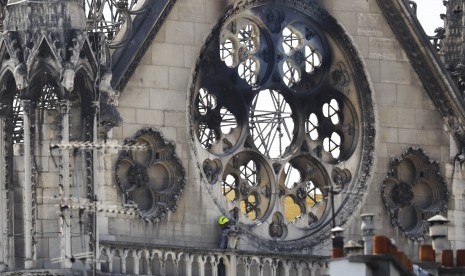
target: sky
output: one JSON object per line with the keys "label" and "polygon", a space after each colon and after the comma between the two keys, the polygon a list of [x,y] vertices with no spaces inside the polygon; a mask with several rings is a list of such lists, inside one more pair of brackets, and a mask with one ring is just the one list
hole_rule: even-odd
{"label": "sky", "polygon": [[443,20],[440,19],[440,14],[445,12],[445,8],[443,4],[443,0],[414,0],[417,4],[417,16],[425,31],[429,35],[434,35],[434,29],[438,27],[443,27]]}

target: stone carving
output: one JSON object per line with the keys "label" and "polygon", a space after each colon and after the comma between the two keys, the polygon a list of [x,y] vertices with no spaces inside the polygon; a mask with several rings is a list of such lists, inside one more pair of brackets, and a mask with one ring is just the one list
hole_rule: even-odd
{"label": "stone carving", "polygon": [[439,27],[434,30],[435,34],[436,35],[430,36],[428,36],[434,48],[437,52],[440,52],[442,50],[443,46],[443,39],[446,37],[445,32],[446,32],[444,28],[443,27]]}
{"label": "stone carving", "polygon": [[271,237],[276,238],[284,238],[287,234],[287,227],[285,224],[283,216],[280,212],[277,212],[273,214],[272,222],[269,226],[269,233]]}
{"label": "stone carving", "polygon": [[418,148],[410,148],[399,157],[390,161],[388,172],[383,181],[381,191],[382,199],[385,206],[391,217],[392,224],[400,228],[408,238],[415,240],[421,240],[427,232],[427,219],[439,213],[444,213],[447,209],[448,194],[447,187],[444,180],[440,174],[438,164],[430,160],[423,150]]}
{"label": "stone carving", "polygon": [[411,202],[414,198],[414,194],[412,190],[412,186],[409,184],[402,182],[398,183],[400,184],[394,186],[391,191],[389,196],[390,196],[395,203],[400,204],[400,206],[405,206],[411,203]]}
{"label": "stone carving", "polygon": [[266,10],[266,18],[267,24],[270,26],[270,30],[274,33],[279,33],[281,30],[281,23],[282,23],[284,19],[284,15],[282,11],[278,9],[270,8]]}
{"label": "stone carving", "polygon": [[222,169],[222,165],[220,160],[219,159],[209,160],[211,159],[206,159],[203,164],[203,170],[210,184],[211,183],[215,183],[218,179],[219,173],[220,173]]}
{"label": "stone carving", "polygon": [[122,152],[116,164],[116,180],[124,195],[125,203],[130,204],[132,203],[136,205],[140,216],[147,221],[157,222],[166,216],[168,211],[175,212],[177,205],[177,201],[182,192],[186,182],[184,170],[180,161],[174,151],[175,148],[174,143],[166,141],[159,131],[149,128],[141,129],[132,139],[126,139],[126,144],[132,145],[137,144],[145,146],[145,150],[126,150]]}
{"label": "stone carving", "polygon": [[344,88],[348,86],[350,81],[350,76],[346,69],[344,64],[340,63],[339,63],[336,68],[332,71],[331,75],[332,79],[331,77],[332,84],[336,87]]}
{"label": "stone carving", "polygon": [[141,165],[142,164],[135,163],[128,171],[128,179],[129,183],[133,186],[140,187],[147,187],[147,185],[149,181],[149,176],[146,167]]}
{"label": "stone carving", "polygon": [[[108,51],[105,45],[105,40],[101,40],[92,44],[89,40],[88,34],[79,29],[65,28],[61,32],[67,32],[66,37],[54,28],[47,30],[35,31],[33,26],[31,30],[16,31],[13,22],[21,25],[22,21],[12,16],[6,19],[7,23],[5,33],[0,43],[6,47],[2,55],[9,55],[11,59],[5,59],[1,67],[12,72],[16,83],[17,89],[22,92],[20,97],[33,99],[39,97],[33,93],[43,90],[39,87],[44,80],[43,73],[61,81],[55,85],[65,88],[63,89],[54,89],[58,97],[64,99],[72,99],[77,89],[92,91],[100,95],[101,112],[99,129],[99,133],[103,136],[112,128],[119,125],[122,121],[115,107],[117,103],[117,94],[109,84],[111,80],[111,74],[107,73],[100,79],[101,69],[104,73],[109,70],[110,63],[104,59],[97,60],[97,54],[93,52],[96,47],[99,53]],[[77,73],[82,81],[79,88],[74,87]],[[89,87],[95,83],[101,90],[95,91]],[[9,9],[16,9],[15,4]],[[82,67],[91,68],[83,71]],[[79,95],[79,97],[90,98],[87,96]],[[83,107],[88,112],[88,105]],[[48,55],[52,58],[41,58]]]}
{"label": "stone carving", "polygon": [[343,189],[344,184],[346,184],[350,182],[352,178],[352,176],[349,170],[347,169],[341,169],[337,167],[333,169],[331,175],[332,179],[335,184],[335,187],[332,187],[336,189],[332,191],[334,192],[337,192]]}
{"label": "stone carving", "polygon": [[[34,1],[11,1],[3,10],[5,17],[3,28],[3,35],[0,39],[0,68],[3,73],[0,80],[2,87],[0,102],[2,107],[2,116],[8,126],[4,133],[10,134],[12,138],[4,141],[10,175],[18,164],[14,164],[12,154],[15,144],[23,143],[24,149],[24,186],[29,188],[21,202],[25,211],[23,219],[24,239],[21,254],[25,259],[25,269],[30,268],[36,256],[35,247],[42,242],[42,237],[37,234],[36,221],[39,217],[38,212],[45,202],[38,199],[42,181],[41,173],[47,169],[44,150],[39,145],[46,144],[48,139],[56,139],[69,147],[69,137],[75,135],[73,139],[92,141],[97,137],[94,132],[94,120],[97,114],[92,111],[93,100],[101,100],[99,88],[101,70],[108,70],[109,63],[102,63],[97,59],[97,47],[100,51],[106,49],[105,40],[92,44],[86,31],[83,7],[71,1],[40,2]],[[60,150],[57,160],[51,156],[59,171],[56,184],[60,187],[58,198],[62,205],[62,218],[56,228],[61,232],[60,239],[63,256],[70,256],[70,247],[67,241],[71,241],[69,219],[64,202],[69,200],[70,168],[70,148]],[[85,153],[85,167],[83,175],[87,185],[86,193],[91,200],[97,199],[92,188],[94,176],[93,152],[89,151]],[[44,138],[40,133],[50,125],[46,120],[55,121],[53,131],[49,132],[51,138]],[[70,101],[73,102],[76,117],[72,118],[67,109]],[[9,176],[7,180],[12,190],[15,179]],[[7,217],[14,225],[22,222],[12,217]],[[80,127],[71,128],[72,122],[79,122]],[[120,118],[114,113],[113,118]],[[49,116],[54,118],[43,119]],[[15,258],[13,253],[10,258]],[[100,43],[99,47],[94,46]]]}
{"label": "stone carving", "polygon": [[102,93],[100,101],[100,119],[98,127],[98,133],[104,136],[109,131],[113,128],[119,126],[123,121],[112,100],[107,93]]}

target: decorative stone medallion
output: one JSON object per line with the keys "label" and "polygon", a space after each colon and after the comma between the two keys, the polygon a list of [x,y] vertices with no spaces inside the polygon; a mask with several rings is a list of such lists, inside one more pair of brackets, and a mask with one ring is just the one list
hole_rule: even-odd
{"label": "decorative stone medallion", "polygon": [[123,151],[120,155],[116,165],[116,180],[124,195],[125,202],[129,204],[132,203],[137,206],[140,216],[147,221],[157,222],[165,216],[169,210],[175,212],[177,205],[177,201],[182,192],[185,185],[185,173],[180,160],[175,153],[175,147],[174,143],[166,141],[159,131],[149,128],[145,128],[137,132],[134,138],[125,140],[125,144],[133,145],[136,144],[144,147],[144,149],[135,149]]}
{"label": "decorative stone medallion", "polygon": [[392,224],[398,227],[404,232],[405,236],[413,240],[421,240],[426,234],[428,227],[427,219],[435,215],[447,212],[448,193],[446,184],[439,171],[438,163],[431,161],[421,148],[410,148],[398,158],[391,160],[389,165],[389,169],[383,181],[381,192],[383,202],[391,217]]}

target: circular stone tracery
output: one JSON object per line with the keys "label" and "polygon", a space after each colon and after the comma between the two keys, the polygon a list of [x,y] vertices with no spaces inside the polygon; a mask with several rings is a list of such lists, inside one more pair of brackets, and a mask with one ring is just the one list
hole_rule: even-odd
{"label": "circular stone tracery", "polygon": [[[190,133],[196,158],[204,180],[221,211],[233,215],[246,235],[252,240],[266,246],[290,249],[307,247],[328,237],[331,228],[330,191],[344,192],[334,195],[335,219],[337,225],[343,225],[361,199],[370,174],[374,135],[374,122],[370,90],[360,61],[342,28],[313,2],[308,3],[291,1],[270,2],[259,0],[241,3],[221,21],[207,41],[197,64],[189,97]],[[256,62],[256,66],[241,70],[251,58]]]}

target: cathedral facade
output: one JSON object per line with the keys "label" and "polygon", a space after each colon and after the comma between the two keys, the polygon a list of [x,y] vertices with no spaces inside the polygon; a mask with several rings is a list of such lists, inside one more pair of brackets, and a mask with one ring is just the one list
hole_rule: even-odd
{"label": "cathedral facade", "polygon": [[[413,261],[419,261],[419,246],[430,243],[428,219],[440,214],[448,219],[446,249],[465,249],[465,177],[462,167],[465,156],[465,133],[463,0],[444,1],[447,11],[434,37],[426,35],[416,17],[416,2],[399,0],[226,0],[50,1],[12,0],[2,4],[3,23],[0,44],[0,184],[0,270],[5,273],[31,275],[221,275],[223,268],[226,275],[325,275],[332,246],[331,229],[342,226],[346,240],[362,241],[360,226],[362,215],[373,217],[376,234],[390,236]],[[222,231],[217,218],[225,215],[233,229],[227,249],[220,249]]]}

